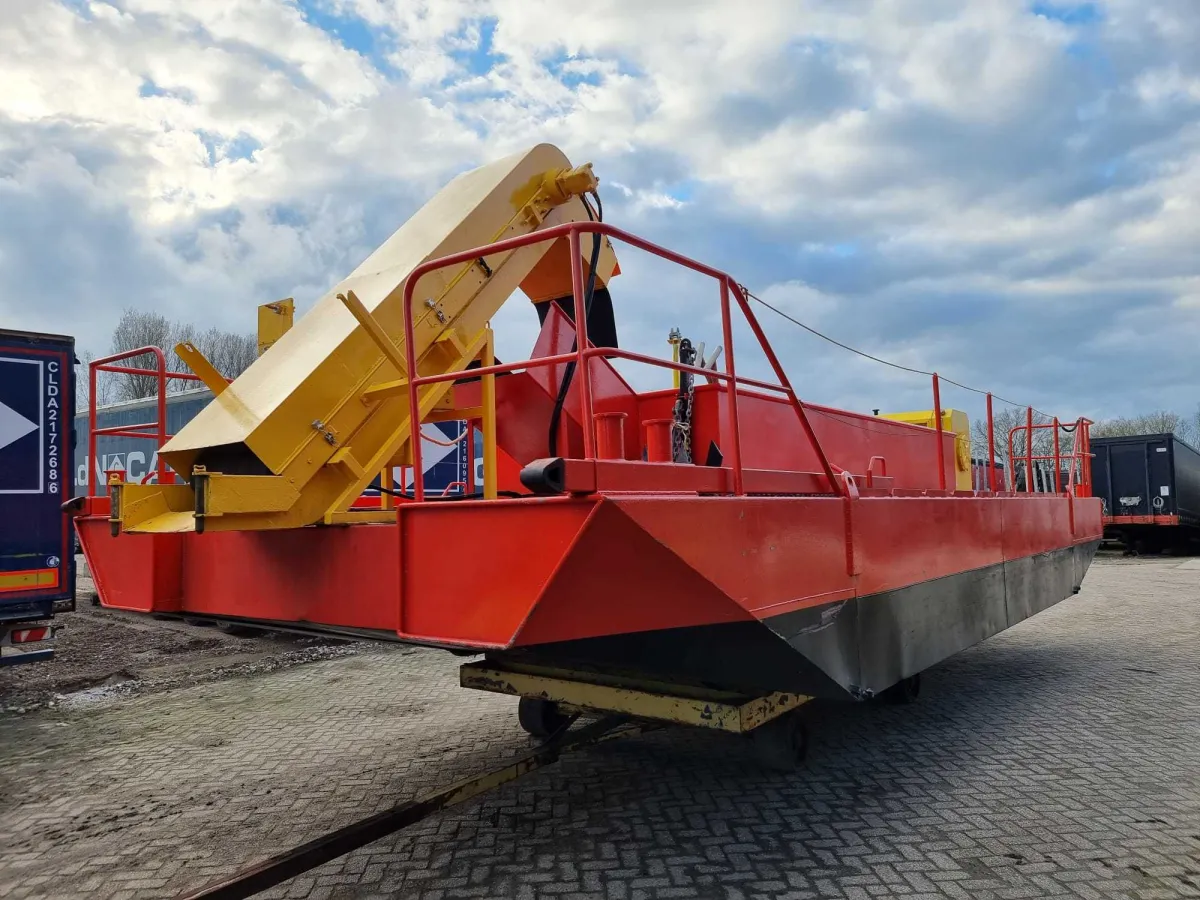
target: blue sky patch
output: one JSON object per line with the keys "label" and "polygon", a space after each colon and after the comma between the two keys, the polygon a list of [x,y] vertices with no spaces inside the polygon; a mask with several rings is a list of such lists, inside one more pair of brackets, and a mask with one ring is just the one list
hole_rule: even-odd
{"label": "blue sky patch", "polygon": [[1084,26],[1096,24],[1103,20],[1103,15],[1097,4],[1092,2],[1075,3],[1063,2],[1052,2],[1052,0],[1038,0],[1030,6],[1031,11],[1036,15],[1074,26]]}
{"label": "blue sky patch", "polygon": [[256,151],[262,148],[262,144],[254,138],[244,133],[240,133],[233,137],[229,138],[198,129],[196,133],[206,149],[208,156],[208,164],[212,166],[223,160],[231,160],[250,159]]}
{"label": "blue sky patch", "polygon": [[320,0],[299,0],[298,6],[306,21],[330,35],[348,49],[358,53],[371,62],[379,70],[387,72],[393,68],[387,60],[388,47],[384,31],[373,27],[357,16],[331,12],[325,3]]}
{"label": "blue sky patch", "polygon": [[484,75],[503,59],[503,55],[494,51],[493,42],[497,21],[494,17],[487,17],[470,23],[451,39],[451,43],[465,43],[470,37],[473,30],[477,29],[477,39],[473,47],[461,46],[449,51],[449,55],[472,75]]}
{"label": "blue sky patch", "polygon": [[139,88],[139,96],[144,98],[155,97],[165,97],[179,100],[189,104],[195,102],[195,96],[190,90],[179,88],[164,88],[156,84],[152,79],[145,78]]}
{"label": "blue sky patch", "polygon": [[543,66],[563,84],[570,88],[574,88],[581,84],[588,84],[597,87],[601,82],[601,78],[598,73],[592,72],[585,73],[574,70],[570,65],[587,58],[570,55],[564,52],[559,52],[543,61]]}

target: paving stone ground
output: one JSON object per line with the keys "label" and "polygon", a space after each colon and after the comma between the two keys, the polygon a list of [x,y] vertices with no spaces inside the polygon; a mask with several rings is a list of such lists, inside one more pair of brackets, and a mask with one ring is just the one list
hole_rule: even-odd
{"label": "paving stone ground", "polygon": [[[912,707],[813,705],[807,712],[813,743],[806,768],[786,775],[760,771],[742,740],[675,729],[603,745],[302,876],[268,895],[291,898],[457,897],[750,898],[1200,898],[1200,570],[1170,559],[1099,560],[1080,595],[928,672],[920,701]],[[0,898],[145,898],[175,896],[255,860],[469,773],[485,770],[528,747],[511,699],[459,690],[452,655],[400,648],[74,709],[54,709],[0,723]]]}

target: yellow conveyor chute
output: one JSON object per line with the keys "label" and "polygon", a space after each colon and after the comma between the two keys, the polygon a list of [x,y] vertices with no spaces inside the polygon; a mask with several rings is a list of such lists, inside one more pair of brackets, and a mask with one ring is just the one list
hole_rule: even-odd
{"label": "yellow conveyor chute", "polygon": [[[380,470],[407,460],[410,425],[403,357],[403,288],[408,275],[425,261],[589,216],[581,196],[597,186],[590,165],[573,168],[560,149],[543,144],[456,177],[273,344],[161,449],[161,457],[190,483],[178,485],[120,485],[112,517],[133,532],[277,529],[340,521]],[[414,294],[416,358],[421,375],[462,370],[483,354],[490,335],[488,321],[518,287],[537,302],[570,294],[569,255],[564,238],[429,273],[420,279]],[[386,354],[338,295],[355,298],[399,351]],[[447,405],[453,388],[447,382],[421,388],[422,417]],[[616,268],[615,254],[604,240],[597,272],[598,283],[605,284]],[[592,242],[584,240],[585,267]]]}

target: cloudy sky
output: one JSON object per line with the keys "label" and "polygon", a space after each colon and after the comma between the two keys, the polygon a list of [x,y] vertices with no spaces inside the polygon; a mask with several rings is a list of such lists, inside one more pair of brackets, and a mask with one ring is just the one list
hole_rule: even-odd
{"label": "cloudy sky", "polygon": [[[75,333],[82,348],[103,352],[122,308],[155,309],[195,324],[251,331],[255,304],[293,295],[303,311],[458,171],[545,139],[597,167],[608,220],[722,267],[798,318],[866,351],[1068,415],[1108,416],[1164,407],[1190,413],[1200,401],[1200,5],[1196,0],[653,0],[599,0],[570,7],[542,0],[6,0],[0,4],[0,326]],[[927,381],[850,356],[761,309],[759,313],[804,397],[860,409],[928,406]],[[711,345],[718,333],[712,289],[627,251],[614,289],[623,344],[660,353],[672,325]],[[527,355],[535,316],[522,300],[501,313],[500,353],[510,359]],[[943,402],[973,409],[974,400],[952,389]]]}

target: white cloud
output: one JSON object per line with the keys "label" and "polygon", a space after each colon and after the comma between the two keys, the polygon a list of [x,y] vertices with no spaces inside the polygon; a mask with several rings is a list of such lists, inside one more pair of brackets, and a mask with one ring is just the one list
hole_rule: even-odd
{"label": "white cloud", "polygon": [[[1047,3],[1037,15],[1024,0],[764,0],[752,7],[715,0],[595,0],[584,15],[568,15],[548,0],[115,0],[10,0],[0,13],[0,258],[0,315],[6,325],[53,330],[70,321],[84,345],[103,350],[111,323],[124,305],[155,305],[228,327],[250,321],[252,304],[294,292],[302,307],[356,263],[455,171],[539,140],[553,140],[579,161],[592,158],[603,181],[608,218],[729,269],[787,309],[864,348],[1044,404],[1058,403],[1098,414],[1196,403],[1200,215],[1200,20],[1193,0],[1106,0]],[[657,349],[675,323],[712,343],[713,311],[693,312],[690,283],[631,259],[617,294],[630,342]],[[789,365],[820,399],[871,407],[902,382],[764,315]],[[530,330],[517,303],[502,353],[523,354]],[[30,290],[49,302],[28,304]]]}

